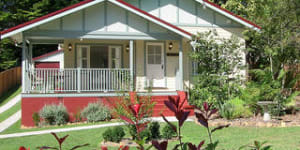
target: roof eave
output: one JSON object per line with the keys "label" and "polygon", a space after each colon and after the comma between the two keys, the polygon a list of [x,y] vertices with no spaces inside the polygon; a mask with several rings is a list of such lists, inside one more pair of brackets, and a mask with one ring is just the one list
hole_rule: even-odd
{"label": "roof eave", "polygon": [[18,33],[22,32],[40,25],[51,21],[57,19],[61,17],[72,13],[83,9],[95,4],[96,4],[101,2],[105,0],[86,0],[81,2],[70,6],[41,17],[24,23],[8,29],[1,32],[1,39],[2,39],[13,36],[14,35]]}
{"label": "roof eave", "polygon": [[207,0],[195,0],[198,2],[221,14],[241,24],[247,27],[257,31],[260,31],[261,27],[246,19],[231,12],[226,9],[223,8],[218,5]]}

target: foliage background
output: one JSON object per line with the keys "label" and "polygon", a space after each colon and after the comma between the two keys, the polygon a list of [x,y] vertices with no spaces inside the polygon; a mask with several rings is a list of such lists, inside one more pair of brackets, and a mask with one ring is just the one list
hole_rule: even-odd
{"label": "foliage background", "polygon": [[[6,29],[36,18],[60,9],[78,2],[83,0],[0,0],[0,32]],[[20,65],[21,57],[21,50],[20,46],[16,45],[15,46],[15,42],[9,39],[5,39],[0,41],[0,72],[7,69]],[[33,55],[34,57],[57,49],[57,45],[37,45],[34,47]]]}

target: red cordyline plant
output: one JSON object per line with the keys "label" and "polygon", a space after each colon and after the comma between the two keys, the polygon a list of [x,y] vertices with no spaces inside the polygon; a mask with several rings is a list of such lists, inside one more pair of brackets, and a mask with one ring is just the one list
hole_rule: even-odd
{"label": "red cordyline plant", "polygon": [[139,145],[138,149],[143,150],[146,148],[144,146],[146,139],[141,139],[140,133],[146,128],[149,121],[144,120],[144,117],[146,113],[143,113],[141,110],[141,106],[142,108],[143,103],[137,103],[139,104],[130,105],[128,106],[132,113],[134,117],[134,119],[129,118],[121,115],[120,118],[125,121],[131,125],[134,125],[136,129],[137,135],[137,140],[135,142]]}
{"label": "red cordyline plant", "polygon": [[212,104],[207,104],[209,103],[205,102],[203,104],[203,109],[198,109],[200,108],[195,107],[195,115],[197,119],[198,122],[207,129],[208,137],[209,135],[210,142],[207,147],[206,149],[213,150],[217,147],[219,141],[213,142],[212,138],[212,134],[216,131],[225,128],[229,127],[229,123],[228,125],[221,125],[211,130],[209,126],[209,121],[212,117],[212,116],[218,112],[218,109],[214,109],[212,108]]}
{"label": "red cordyline plant", "polygon": [[[187,101],[186,93],[178,92],[179,97],[172,97],[170,96],[168,101],[164,101],[164,103],[170,111],[171,110],[174,114],[174,115],[178,121],[178,129],[177,131],[177,127],[168,121],[164,115],[162,115],[163,118],[166,123],[172,127],[172,128],[177,134],[179,140],[179,144],[178,144],[172,149],[178,149],[179,146],[182,150],[188,149],[187,148],[188,145],[190,149],[196,147],[196,149],[195,150],[199,147],[199,149],[201,148],[204,143],[204,141],[202,141],[198,146],[192,145],[194,144],[184,143],[182,142],[181,129],[184,123],[187,119],[191,111],[186,108],[184,108],[184,105]],[[157,141],[152,141],[153,146],[157,149],[160,150],[167,150],[168,141],[164,141],[160,143]]]}
{"label": "red cordyline plant", "polygon": [[18,150],[30,150],[30,148],[27,149],[23,146],[22,146],[18,148],[20,149]]}
{"label": "red cordyline plant", "polygon": [[[67,135],[61,138],[58,137],[56,133],[51,133],[55,138],[59,145],[59,148],[55,147],[51,147],[47,146],[37,147],[38,149],[43,150],[49,149],[58,150],[62,150],[62,145],[65,141],[69,135]],[[90,145],[88,144],[82,144],[84,145],[79,145],[75,146],[69,150],[73,150],[83,147]]]}
{"label": "red cordyline plant", "polygon": [[122,98],[121,97],[119,101],[110,101],[110,102],[114,108],[114,113],[113,111],[114,116],[119,118],[127,123],[131,125],[134,125],[136,130],[137,136],[135,141],[138,145],[138,149],[144,150],[145,148],[144,146],[146,142],[146,139],[142,139],[140,135],[141,132],[146,128],[149,121],[145,120],[146,117],[148,117],[152,116],[153,106],[154,108],[155,103],[152,101],[150,96],[148,97],[140,97],[134,92],[130,92],[129,95],[130,97],[126,99],[127,98]]}

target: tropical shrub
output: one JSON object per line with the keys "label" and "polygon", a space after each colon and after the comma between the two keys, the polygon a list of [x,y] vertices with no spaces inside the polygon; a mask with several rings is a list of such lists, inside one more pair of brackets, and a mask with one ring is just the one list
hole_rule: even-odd
{"label": "tropical shrub", "polygon": [[175,135],[176,137],[176,133],[171,126],[167,124],[167,125],[164,126],[162,130],[162,137],[166,139],[172,139]]}
{"label": "tropical shrub", "polygon": [[82,117],[87,119],[88,122],[95,122],[107,120],[111,119],[111,116],[109,108],[103,104],[99,102],[95,103],[89,103],[87,107],[85,107],[81,113],[81,115]]}
{"label": "tropical shrub", "polygon": [[46,105],[40,110],[39,114],[41,118],[45,120],[47,124],[54,125],[59,125],[66,124],[69,120],[69,116],[66,108],[63,104],[55,105],[57,104],[54,104],[50,105]]}

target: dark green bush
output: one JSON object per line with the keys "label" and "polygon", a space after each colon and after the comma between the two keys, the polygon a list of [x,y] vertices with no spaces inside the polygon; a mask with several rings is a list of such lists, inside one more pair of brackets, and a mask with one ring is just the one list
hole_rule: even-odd
{"label": "dark green bush", "polygon": [[148,125],[150,126],[148,127],[151,133],[151,139],[159,139],[161,135],[160,134],[160,126],[158,122],[152,122]]}
{"label": "dark green bush", "polygon": [[124,129],[122,127],[118,126],[116,127],[112,128],[114,129],[109,128],[102,134],[103,138],[105,141],[109,141],[117,143],[119,143],[125,135]]}
{"label": "dark green bush", "polygon": [[59,125],[66,124],[69,120],[69,116],[66,107],[62,104],[57,105],[53,104],[51,105],[46,105],[41,109],[39,114],[41,118],[43,118],[46,122],[47,124],[54,125]]}
{"label": "dark green bush", "polygon": [[[152,140],[152,137],[151,132],[149,128],[149,127],[145,128],[140,134],[140,138],[142,139],[146,138],[146,142],[148,142]],[[132,140],[133,140],[137,139],[137,135],[136,128],[134,125],[130,125],[128,126],[129,132],[130,136],[131,134]]]}
{"label": "dark green bush", "polygon": [[151,130],[150,132],[149,128],[147,128],[143,130],[140,134],[141,139],[145,139],[147,143],[148,142],[152,140]]}
{"label": "dark green bush", "polygon": [[166,139],[170,139],[174,137],[175,135],[176,137],[176,133],[171,126],[167,124],[167,126],[166,124],[162,130],[162,137]]}
{"label": "dark green bush", "polygon": [[128,125],[127,128],[128,126],[128,131],[132,138],[132,140],[135,140],[137,136],[136,127],[133,125]]}
{"label": "dark green bush", "polygon": [[118,126],[113,128],[112,137],[113,135],[112,140],[114,142],[119,143],[125,135],[124,129],[122,127]]}
{"label": "dark green bush", "polygon": [[32,116],[35,126],[39,126],[40,120],[40,115],[36,112],[34,112]]}
{"label": "dark green bush", "polygon": [[108,142],[106,141],[112,141],[113,140],[112,137],[112,133],[113,135],[112,131],[113,132],[111,128],[107,128],[109,129],[106,129],[104,133],[102,134],[104,141]]}
{"label": "dark green bush", "polygon": [[105,104],[99,103],[89,103],[87,107],[85,107],[83,111],[81,113],[82,117],[87,119],[88,122],[96,122],[100,121],[109,120],[111,119],[111,116],[109,108],[104,105]]}

